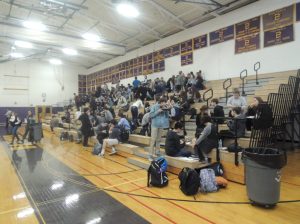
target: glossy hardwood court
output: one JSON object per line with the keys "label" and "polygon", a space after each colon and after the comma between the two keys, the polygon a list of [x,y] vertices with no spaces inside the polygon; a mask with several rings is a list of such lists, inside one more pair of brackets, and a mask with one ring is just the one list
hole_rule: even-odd
{"label": "glossy hardwood court", "polygon": [[[183,195],[179,189],[179,182],[176,175],[168,173],[170,181],[169,186],[161,189],[157,188],[146,188],[146,171],[127,163],[126,158],[118,155],[101,157],[93,156],[89,150],[85,150],[78,144],[66,142],[60,142],[55,135],[46,132],[45,137],[38,147],[29,145],[10,147],[3,140],[0,146],[0,223],[108,223],[116,218],[121,217],[116,223],[217,223],[224,224],[240,223],[271,224],[298,223],[300,218],[300,176],[299,169],[300,151],[288,152],[288,165],[283,171],[281,189],[281,202],[273,209],[264,209],[250,205],[247,198],[245,186],[231,182],[227,189],[221,189],[218,193],[203,194],[199,193],[196,197],[188,197]],[[56,220],[62,215],[69,216],[73,210],[78,213],[81,207],[91,210],[76,215],[77,219],[70,219],[66,217],[61,221]],[[51,186],[52,190],[40,183],[49,179],[56,181]],[[64,213],[59,212],[61,201],[65,206],[61,207]],[[11,136],[4,136],[5,141],[9,140]],[[38,172],[39,180],[33,177]],[[68,207],[68,201],[72,206]],[[57,191],[52,189],[61,189]]]}

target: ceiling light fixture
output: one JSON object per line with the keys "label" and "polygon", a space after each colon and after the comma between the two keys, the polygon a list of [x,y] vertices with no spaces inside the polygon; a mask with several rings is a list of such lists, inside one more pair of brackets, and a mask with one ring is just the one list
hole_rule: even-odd
{"label": "ceiling light fixture", "polygon": [[98,35],[90,33],[86,33],[82,35],[83,38],[89,41],[97,42],[100,41],[100,37]]}
{"label": "ceiling light fixture", "polygon": [[34,21],[24,21],[23,24],[23,26],[29,29],[35,30],[38,31],[43,31],[47,30],[47,28],[42,22]]}
{"label": "ceiling light fixture", "polygon": [[139,12],[137,8],[132,4],[124,2],[119,4],[118,4],[116,8],[118,13],[126,17],[133,18],[134,18],[138,17],[140,13]]}
{"label": "ceiling light fixture", "polygon": [[22,58],[25,56],[21,53],[15,52],[13,52],[9,55],[13,58]]}
{"label": "ceiling light fixture", "polygon": [[63,62],[59,59],[52,58],[54,59],[50,59],[49,62],[54,65],[61,65],[62,63]]}
{"label": "ceiling light fixture", "polygon": [[67,55],[72,55],[73,56],[78,54],[79,53],[75,50],[70,48],[66,48],[62,49],[63,53]]}
{"label": "ceiling light fixture", "polygon": [[33,46],[30,42],[20,41],[15,41],[14,44],[15,46],[23,48],[32,48]]}

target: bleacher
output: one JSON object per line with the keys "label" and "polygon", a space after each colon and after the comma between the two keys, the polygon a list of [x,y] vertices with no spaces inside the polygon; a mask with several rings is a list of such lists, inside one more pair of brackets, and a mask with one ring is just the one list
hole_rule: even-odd
{"label": "bleacher", "polygon": [[[258,84],[257,86],[255,76],[247,76],[244,88],[248,104],[253,101],[253,96],[259,96],[266,100],[268,99],[268,94],[278,92],[280,84],[288,83],[289,76],[296,74],[296,71],[289,71],[284,72],[260,75]],[[128,143],[116,145],[116,147],[118,154],[127,158],[128,163],[132,164],[145,169],[149,168],[148,153],[148,149],[150,145],[150,137],[135,134],[140,132],[140,127],[134,132],[136,133],[130,135]],[[234,153],[230,153],[226,151],[220,150],[220,162],[224,165],[226,172],[226,177],[230,180],[240,183],[244,183],[244,168],[240,153],[237,155],[238,165]],[[177,158],[166,156],[162,147],[161,150],[161,154],[164,155],[169,165],[169,172],[178,173],[183,167],[198,168],[205,166],[196,160],[183,158]],[[213,98],[220,98],[220,105],[224,106],[226,114],[228,110],[226,107],[226,92],[223,88],[223,82],[226,80],[213,80],[206,83],[207,88],[211,88],[213,91]],[[76,109],[74,107],[71,112],[71,124],[64,123],[61,127],[54,128],[54,133],[58,138],[64,130],[74,137],[74,140],[77,133],[75,125],[73,125],[75,116]],[[185,126],[188,138],[193,138],[195,133],[196,128],[195,119],[190,119],[190,116],[186,115],[185,118]],[[246,136],[238,139],[238,142],[241,147],[249,147],[251,132],[247,132]],[[231,89],[236,87],[241,88],[241,79],[238,77],[230,79],[232,84],[229,90],[229,95],[231,95]],[[43,129],[50,132],[50,123],[51,117],[46,117],[43,121]],[[199,111],[200,107],[210,103],[210,100],[207,102],[196,103],[191,106]],[[212,162],[216,161],[216,149],[214,149],[211,154]],[[224,130],[228,127],[225,125],[220,125],[219,130]],[[131,115],[130,110],[124,114],[130,119]],[[226,140],[225,145],[226,146],[233,143],[231,140]],[[91,138],[89,144],[95,144],[95,138]],[[58,112],[57,117],[63,116],[64,112]],[[154,101],[150,101],[150,105],[154,103]],[[206,91],[201,91],[201,95]],[[165,137],[167,130],[163,135]]]}

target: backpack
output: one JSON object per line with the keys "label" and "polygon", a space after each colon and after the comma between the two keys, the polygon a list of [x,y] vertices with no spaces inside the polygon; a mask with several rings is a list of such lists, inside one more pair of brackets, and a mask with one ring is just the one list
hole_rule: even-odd
{"label": "backpack", "polygon": [[238,145],[236,147],[236,144],[234,143],[232,144],[231,144],[227,147],[227,151],[229,152],[233,152],[233,153],[237,151],[238,152],[240,152],[244,149],[242,147]]}
{"label": "backpack", "polygon": [[180,185],[179,187],[184,194],[187,195],[193,195],[198,193],[200,185],[200,181],[199,174],[193,169],[186,167],[182,169],[178,176],[178,177],[180,181]]}
{"label": "backpack", "polygon": [[129,131],[125,129],[125,128],[122,124],[120,127],[119,125],[120,133],[120,142],[124,143],[128,141],[129,137]]}
{"label": "backpack", "polygon": [[94,146],[92,153],[94,155],[99,155],[101,153],[102,149],[102,144],[98,143],[97,142]]}
{"label": "backpack", "polygon": [[164,158],[160,157],[151,162],[151,163],[148,169],[148,175],[147,184],[148,188],[151,184],[151,186],[159,187],[163,187],[168,185],[168,178],[166,172],[167,166],[167,162]]}
{"label": "backpack", "polygon": [[180,121],[181,117],[182,119],[182,114],[183,114],[181,110],[181,108],[175,106],[174,108],[175,112],[175,117],[174,115],[173,120],[178,121]]}
{"label": "backpack", "polygon": [[61,131],[60,140],[62,141],[70,139],[69,138],[69,136],[68,132],[63,131],[62,133]]}
{"label": "backpack", "polygon": [[218,187],[215,178],[215,173],[213,169],[204,169],[200,170],[200,191],[205,193],[214,192],[218,191]]}

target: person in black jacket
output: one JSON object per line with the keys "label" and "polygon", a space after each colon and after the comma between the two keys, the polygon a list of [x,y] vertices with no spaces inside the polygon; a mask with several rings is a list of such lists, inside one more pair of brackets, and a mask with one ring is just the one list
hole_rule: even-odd
{"label": "person in black jacket", "polygon": [[190,157],[192,153],[184,148],[185,144],[185,142],[180,140],[180,136],[178,134],[180,131],[181,133],[183,129],[183,125],[181,122],[177,122],[175,125],[175,126],[174,130],[170,130],[167,134],[165,144],[165,149],[166,153],[168,156],[177,157]]}
{"label": "person in black jacket", "polygon": [[94,135],[94,130],[93,132],[92,124],[89,117],[90,116],[90,112],[89,108],[84,108],[84,112],[81,116],[80,114],[79,120],[82,122],[81,130],[83,137],[83,146],[86,147],[88,146],[88,138]]}
{"label": "person in black jacket", "polygon": [[[213,117],[219,118],[221,117],[225,117],[224,112],[224,111],[223,107],[219,105],[219,100],[216,98],[215,98],[211,100],[211,106],[213,109],[213,113],[210,115]],[[223,124],[224,123],[224,119],[213,119],[214,122],[219,124]]]}

